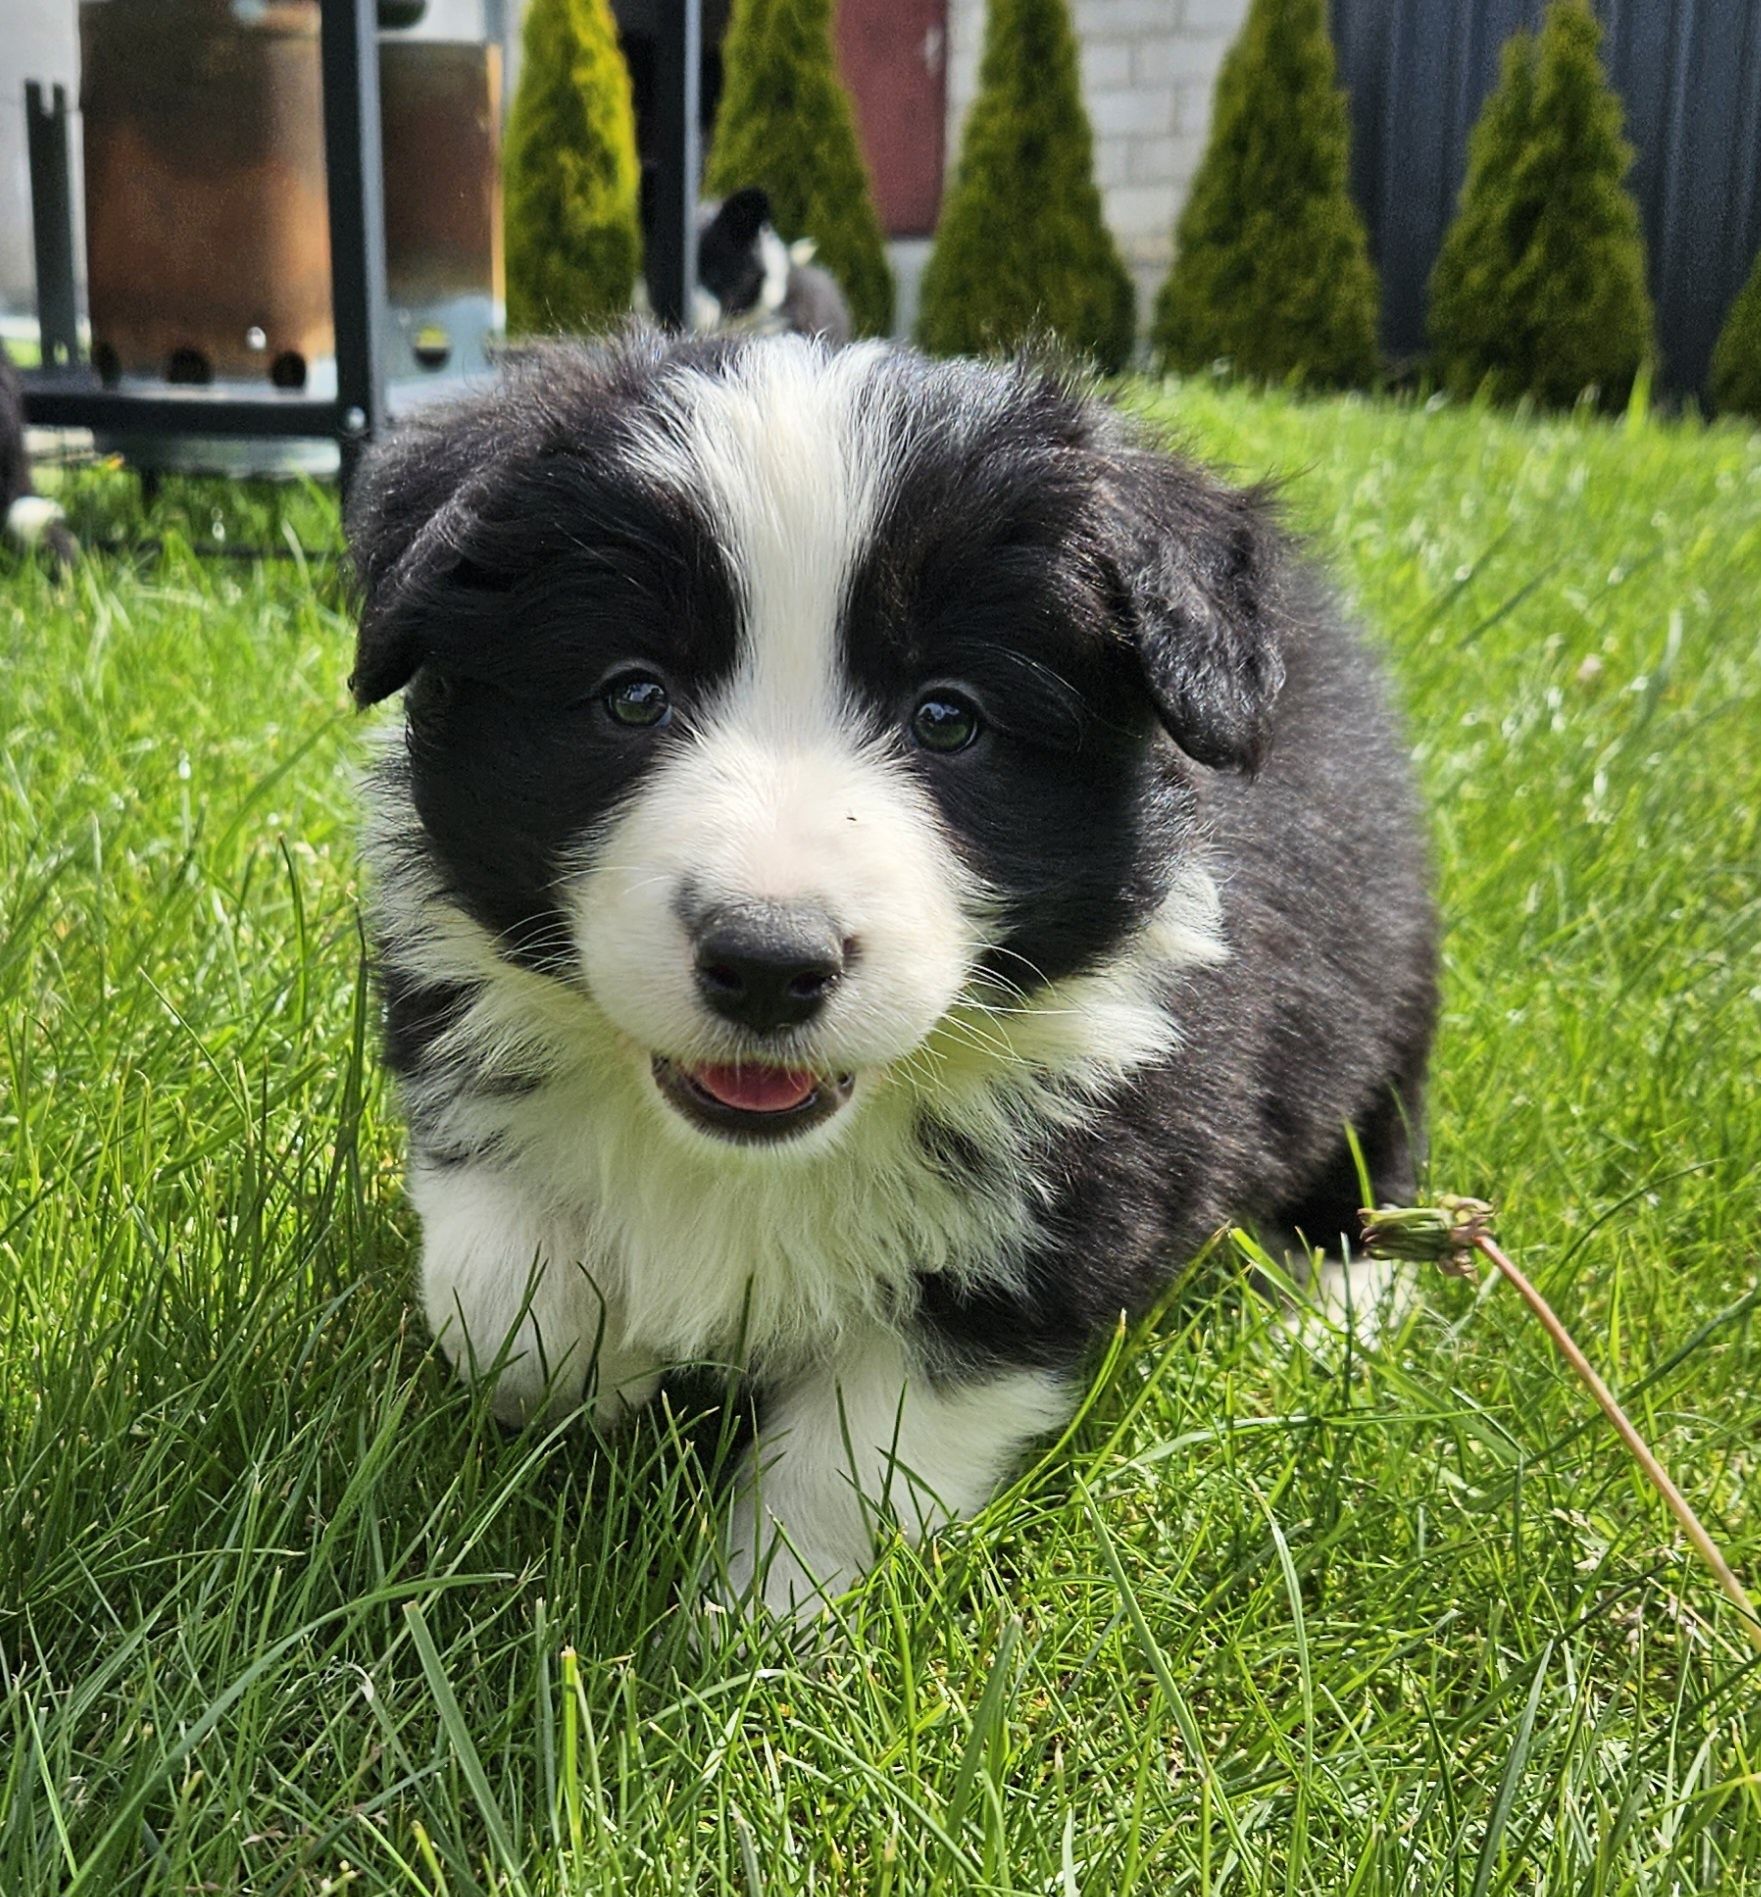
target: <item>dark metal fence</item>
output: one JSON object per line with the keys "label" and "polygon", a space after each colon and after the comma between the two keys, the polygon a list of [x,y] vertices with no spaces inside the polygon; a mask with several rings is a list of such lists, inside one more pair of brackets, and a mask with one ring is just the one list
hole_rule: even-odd
{"label": "dark metal fence", "polygon": [[[1643,213],[1651,287],[1658,309],[1662,381],[1682,393],[1701,388],[1717,332],[1761,245],[1761,0],[1595,0],[1604,31],[1603,58],[1625,105],[1627,137],[1637,152],[1631,182]],[[1355,183],[1383,279],[1384,342],[1397,357],[1423,350],[1427,280],[1464,174],[1468,136],[1497,74],[1501,47],[1516,27],[1539,24],[1546,0],[1332,0],[1341,76],[1352,97]]]}

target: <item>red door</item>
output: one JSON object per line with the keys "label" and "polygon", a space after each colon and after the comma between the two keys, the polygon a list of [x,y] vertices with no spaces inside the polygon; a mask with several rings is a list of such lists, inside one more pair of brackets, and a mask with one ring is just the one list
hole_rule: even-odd
{"label": "red door", "polygon": [[942,188],[945,129],[946,0],[838,0],[837,41],[842,76],[854,99],[858,130],[883,227],[889,236],[928,235],[935,226]]}

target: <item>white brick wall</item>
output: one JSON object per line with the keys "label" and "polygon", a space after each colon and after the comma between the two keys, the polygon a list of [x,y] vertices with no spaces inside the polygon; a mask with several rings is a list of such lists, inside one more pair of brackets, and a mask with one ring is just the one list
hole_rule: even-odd
{"label": "white brick wall", "polygon": [[1091,121],[1098,138],[1141,137],[1171,133],[1174,128],[1174,92],[1171,86],[1137,86],[1105,90],[1097,88],[1085,69],[1084,89]]}
{"label": "white brick wall", "polygon": [[[1248,0],[1070,0],[1079,43],[1084,94],[1095,136],[1095,169],[1109,223],[1138,284],[1140,310],[1145,312],[1170,263],[1174,224],[1205,146],[1212,94],[1222,58],[1245,18]],[[949,0],[948,149],[950,177],[966,112],[976,94],[984,24],[984,0]]]}

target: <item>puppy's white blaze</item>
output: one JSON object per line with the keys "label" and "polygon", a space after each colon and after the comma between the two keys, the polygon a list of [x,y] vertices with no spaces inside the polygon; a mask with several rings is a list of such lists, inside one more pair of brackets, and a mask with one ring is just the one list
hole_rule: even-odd
{"label": "puppy's white blaze", "polygon": [[854,566],[873,536],[899,447],[886,408],[874,399],[872,386],[885,346],[871,343],[833,352],[800,337],[779,337],[750,352],[725,376],[686,371],[663,383],[653,416],[644,418],[631,453],[648,474],[698,503],[713,526],[744,606],[741,669],[730,696],[742,727],[774,739],[821,740],[838,721],[837,640],[843,604]]}
{"label": "puppy's white blaze", "polygon": [[877,1534],[894,1523],[913,1542],[982,1507],[1029,1443],[1064,1423],[1074,1396],[1068,1381],[1041,1371],[1023,1369],[939,1388],[907,1362],[896,1336],[875,1332],[835,1362],[780,1392],[742,1466],[725,1552],[731,1590],[787,1617],[810,1613],[861,1575],[873,1558]]}
{"label": "puppy's white blaze", "polygon": [[764,900],[820,906],[859,948],[858,963],[797,1053],[856,1067],[898,1060],[920,1043],[963,983],[974,949],[973,890],[926,792],[873,746],[844,702],[837,646],[852,571],[872,540],[900,444],[870,385],[884,353],[874,346],[834,352],[792,337],[752,351],[726,376],[692,372],[670,378],[633,451],[650,476],[691,497],[713,522],[742,604],[742,639],[736,673],[713,707],[697,708],[695,736],[648,782],[605,841],[573,905],[587,978],[606,1009],[632,1038],[666,1054],[720,1054],[727,1031],[706,1017],[696,995],[678,899],[687,879],[705,903]]}

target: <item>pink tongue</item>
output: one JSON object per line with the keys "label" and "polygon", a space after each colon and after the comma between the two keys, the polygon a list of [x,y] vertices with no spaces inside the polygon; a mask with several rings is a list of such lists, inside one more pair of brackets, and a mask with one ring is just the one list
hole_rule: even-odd
{"label": "pink tongue", "polygon": [[699,1087],[723,1104],[748,1112],[781,1112],[800,1105],[815,1090],[816,1080],[810,1072],[757,1066],[708,1065],[689,1069],[689,1076]]}

